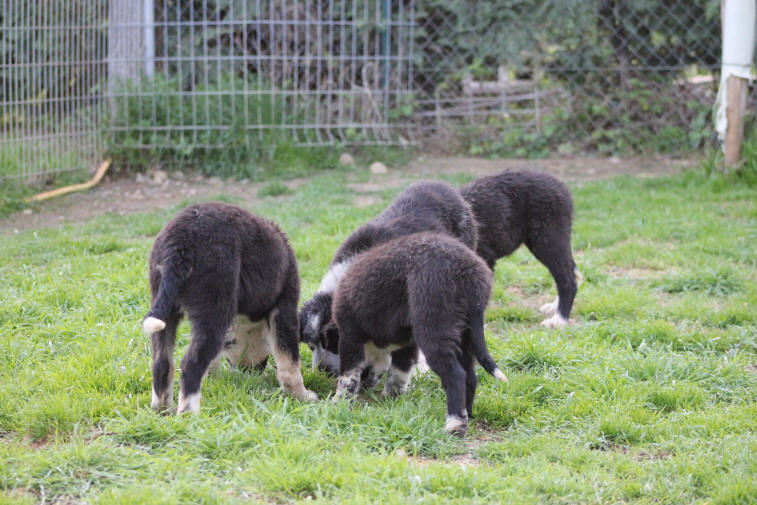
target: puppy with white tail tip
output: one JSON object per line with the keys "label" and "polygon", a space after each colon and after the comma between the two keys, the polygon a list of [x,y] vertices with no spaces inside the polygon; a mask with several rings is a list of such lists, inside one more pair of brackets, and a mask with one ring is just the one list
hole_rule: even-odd
{"label": "puppy with white tail tip", "polygon": [[221,203],[206,203],[187,207],[165,226],[156,238],[150,257],[150,283],[152,302],[150,310],[143,321],[143,329],[151,336],[153,352],[153,382],[151,408],[159,410],[173,406],[173,356],[177,326],[186,312],[192,326],[192,338],[181,363],[181,380],[177,412],[199,412],[201,383],[209,368],[223,350],[229,328],[242,340],[251,338],[245,328],[251,322],[264,321],[264,352],[244,351],[244,363],[259,368],[264,367],[270,350],[276,363],[278,379],[283,389],[300,400],[317,400],[316,395],[305,388],[300,370],[297,307],[299,296],[299,277],[294,253],[284,233],[272,222],[232,205]]}
{"label": "puppy with white tail tip", "polygon": [[483,260],[461,242],[446,235],[435,233],[418,233],[379,245],[355,257],[335,289],[333,304],[333,317],[338,330],[339,377],[335,399],[354,396],[362,382],[368,387],[375,385],[381,375],[388,370],[383,396],[394,396],[406,392],[417,351],[422,351],[431,370],[440,376],[447,398],[447,415],[445,431],[462,437],[466,433],[478,381],[475,370],[476,360],[490,374],[499,380],[507,380],[489,354],[484,337],[484,312],[490,296],[492,273]]}
{"label": "puppy with white tail tip", "polygon": [[525,244],[538,260],[546,266],[555,281],[558,293],[556,300],[541,307],[541,312],[550,317],[541,322],[544,327],[553,328],[567,325],[576,293],[582,277],[572,257],[571,244],[571,231],[573,212],[573,201],[569,188],[557,178],[542,170],[512,170],[478,179],[459,190],[464,200],[470,204],[478,224],[478,239],[476,251],[492,269],[498,259],[513,253],[521,244]]}

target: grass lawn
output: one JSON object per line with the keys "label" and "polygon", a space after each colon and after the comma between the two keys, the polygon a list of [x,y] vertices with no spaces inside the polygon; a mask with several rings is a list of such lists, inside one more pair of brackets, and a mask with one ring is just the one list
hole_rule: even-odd
{"label": "grass lawn", "polygon": [[[205,380],[200,416],[162,416],[150,411],[150,341],[141,331],[141,319],[148,309],[147,258],[154,236],[178,209],[126,216],[104,215],[87,223],[5,236],[0,242],[0,503],[315,503],[659,503],[756,504],[757,498],[757,190],[745,184],[690,173],[663,179],[620,178],[573,187],[576,206],[573,245],[584,279],[574,307],[574,325],[559,331],[541,329],[537,307],[555,296],[549,273],[524,249],[498,263],[486,326],[489,349],[511,382],[499,383],[479,368],[480,381],[470,434],[462,440],[443,434],[445,401],[438,377],[430,373],[415,380],[408,394],[391,402],[367,393],[354,405],[298,402],[281,393],[271,366],[261,375],[226,368]],[[314,292],[337,246],[352,230],[380,211],[399,190],[377,191],[380,203],[357,209],[345,173],[326,173],[281,196],[270,196],[252,210],[277,221],[290,237],[300,265],[303,301]],[[305,384],[324,398],[334,391],[336,381],[310,370],[310,353],[302,346]],[[177,345],[176,366],[188,342],[188,324],[182,324]],[[450,178],[460,184],[466,175]]]}

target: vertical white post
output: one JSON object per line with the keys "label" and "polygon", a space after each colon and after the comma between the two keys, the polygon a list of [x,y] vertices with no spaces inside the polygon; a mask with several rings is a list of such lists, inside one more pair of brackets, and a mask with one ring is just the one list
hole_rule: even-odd
{"label": "vertical white post", "polygon": [[751,74],[755,40],[755,0],[722,0],[721,8],[723,35],[721,79],[718,95],[718,106],[716,114],[716,129],[720,138],[724,141],[725,166],[735,166],[740,159],[743,134],[743,117],[746,101],[747,81],[752,78]]}
{"label": "vertical white post", "polygon": [[154,35],[155,31],[154,26],[154,0],[143,0],[144,16],[144,53],[145,75],[150,78],[154,75],[155,45],[155,40]]}
{"label": "vertical white post", "polygon": [[108,46],[109,79],[121,80],[136,79],[139,75],[139,56],[140,38],[139,27],[142,21],[141,12],[132,5],[130,0],[113,0],[108,3],[109,13]]}

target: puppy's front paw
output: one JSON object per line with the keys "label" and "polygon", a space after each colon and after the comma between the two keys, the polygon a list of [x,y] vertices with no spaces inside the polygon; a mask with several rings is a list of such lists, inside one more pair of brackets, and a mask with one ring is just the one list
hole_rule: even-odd
{"label": "puppy's front paw", "polygon": [[555,314],[556,311],[559,303],[559,299],[557,297],[554,301],[543,305],[539,309],[542,314],[547,315],[551,315]]}
{"label": "puppy's front paw", "polygon": [[552,317],[541,322],[541,325],[547,328],[553,328],[564,327],[568,325],[568,321],[562,317],[559,313],[555,313]]}
{"label": "puppy's front paw", "polygon": [[463,437],[467,432],[467,419],[452,415],[448,415],[446,419],[444,430],[445,432],[459,437]]}

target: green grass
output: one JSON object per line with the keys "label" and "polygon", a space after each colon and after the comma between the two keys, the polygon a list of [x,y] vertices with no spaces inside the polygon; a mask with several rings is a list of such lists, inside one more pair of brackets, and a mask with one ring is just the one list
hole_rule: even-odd
{"label": "green grass", "polygon": [[[490,351],[509,377],[509,384],[498,383],[479,369],[480,384],[474,409],[475,425],[463,441],[444,434],[444,394],[434,374],[417,378],[406,396],[388,402],[369,392],[351,407],[330,402],[300,403],[281,393],[271,366],[261,375],[224,368],[204,382],[202,412],[195,416],[161,416],[150,411],[150,345],[139,326],[148,307],[147,258],[154,236],[177,209],[125,216],[105,215],[83,224],[24,232],[0,242],[0,474],[0,503],[252,503],[656,503],[745,504],[757,502],[757,261],[757,190],[744,180],[690,173],[662,179],[617,178],[573,187],[576,209],[573,243],[585,280],[574,305],[574,325],[559,331],[542,330],[537,307],[555,296],[549,273],[524,249],[499,262],[486,325]],[[277,221],[289,235],[299,262],[304,300],[314,292],[337,246],[352,230],[380,211],[399,190],[380,192],[380,204],[355,209],[346,173],[331,171],[298,186],[287,198],[268,198],[251,210]],[[334,391],[335,380],[310,371],[310,352],[303,346],[303,374],[307,385],[325,399]],[[182,324],[177,345],[176,366],[189,340],[189,325]],[[276,196],[283,185],[273,182],[260,191]]]}

